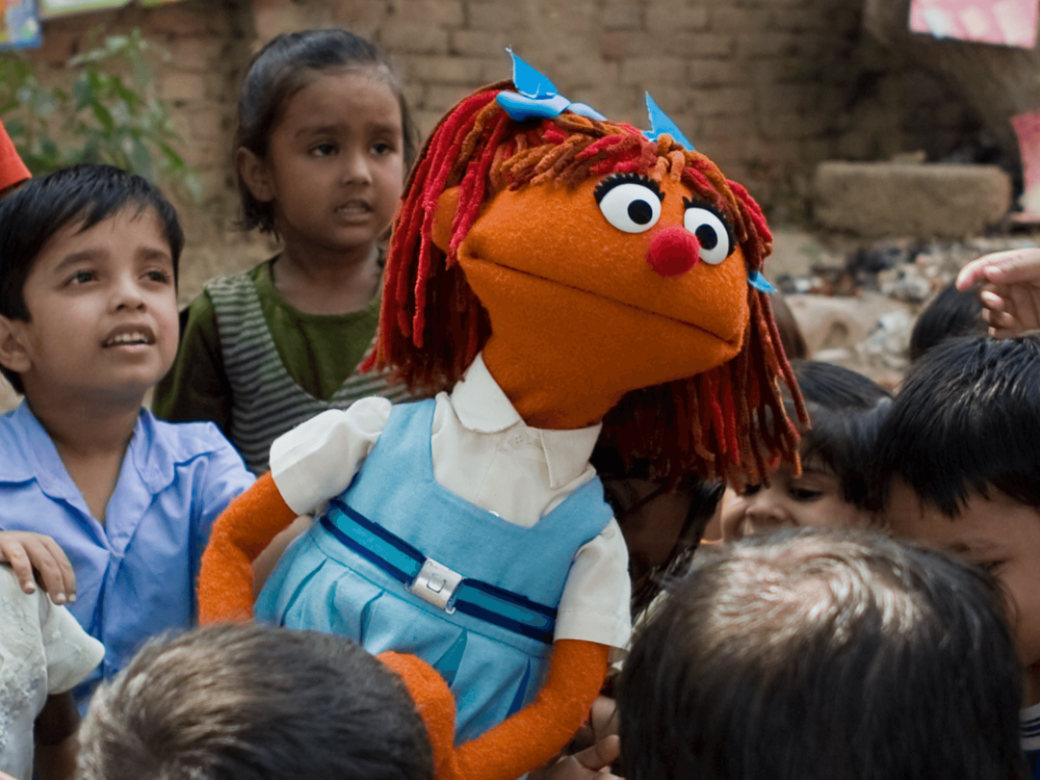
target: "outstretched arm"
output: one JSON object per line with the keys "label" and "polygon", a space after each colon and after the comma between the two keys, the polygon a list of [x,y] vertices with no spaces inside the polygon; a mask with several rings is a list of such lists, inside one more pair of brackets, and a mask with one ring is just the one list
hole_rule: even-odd
{"label": "outstretched arm", "polygon": [[609,646],[576,640],[558,640],[555,645],[546,683],[534,702],[476,739],[459,747],[456,752],[460,776],[466,780],[513,780],[552,759],[568,742],[580,728],[600,691],[607,673]]}
{"label": "outstretched arm", "polygon": [[1040,329],[1040,249],[1025,249],[1000,252],[986,255],[966,265],[957,276],[957,289],[965,290],[976,284],[982,285],[979,296],[985,309],[984,315],[990,326],[991,335],[1002,337],[1014,336],[1026,331]]}
{"label": "outstretched arm", "polygon": [[298,514],[289,507],[279,492],[270,473],[266,473],[248,490],[233,501],[214,523],[209,543],[202,557],[198,599],[200,624],[247,621],[253,614],[253,573],[252,562],[267,546],[276,535],[295,520]]}

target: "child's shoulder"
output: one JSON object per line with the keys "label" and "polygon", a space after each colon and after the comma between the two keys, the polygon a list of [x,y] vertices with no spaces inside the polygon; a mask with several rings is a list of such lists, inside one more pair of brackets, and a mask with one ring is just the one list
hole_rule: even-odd
{"label": "child's shoulder", "polygon": [[30,455],[39,451],[43,442],[49,438],[43,428],[29,410],[27,403],[23,401],[17,407],[0,416],[0,452],[4,453],[0,460],[0,484],[6,481],[19,481],[32,477],[34,466],[38,460]]}
{"label": "child's shoulder", "polygon": [[273,288],[271,266],[274,258],[270,258],[248,269],[232,274],[212,278],[206,282],[199,297],[207,299],[211,301],[216,297],[238,294],[245,292],[253,291],[261,295],[269,288]]}
{"label": "child's shoulder", "polygon": [[237,457],[235,450],[228,440],[213,422],[168,422],[158,419],[147,410],[142,411],[138,429],[143,438],[149,460],[159,458],[179,463],[208,455],[233,453]]}

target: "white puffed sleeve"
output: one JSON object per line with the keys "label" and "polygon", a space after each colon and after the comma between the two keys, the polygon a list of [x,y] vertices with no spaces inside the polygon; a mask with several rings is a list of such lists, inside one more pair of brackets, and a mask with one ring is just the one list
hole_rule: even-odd
{"label": "white puffed sleeve", "polygon": [[272,478],[286,504],[299,514],[308,514],[323,503],[346,489],[378,439],[389,417],[393,404],[383,397],[369,397],[357,401],[347,409],[326,411],[294,428],[273,442],[270,459]]}
{"label": "white puffed sleeve", "polygon": [[627,648],[631,634],[631,618],[630,613],[631,583],[628,571],[628,551],[617,521],[612,519],[600,535],[579,549],[572,564],[559,605],[554,640],[575,639],[599,643],[620,649]]}

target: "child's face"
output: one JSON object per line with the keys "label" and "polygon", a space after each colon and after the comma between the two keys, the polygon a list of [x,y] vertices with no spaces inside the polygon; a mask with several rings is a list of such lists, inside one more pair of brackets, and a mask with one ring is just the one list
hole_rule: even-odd
{"label": "child's face", "polygon": [[43,246],[26,279],[23,295],[31,319],[27,322],[3,320],[4,364],[19,373],[30,399],[88,398],[92,394],[108,398],[114,396],[138,399],[169,370],[177,350],[178,320],[172,256],[158,216],[150,209],[138,214],[130,207],[80,233],[80,222],[64,226]]}
{"label": "child's face", "polygon": [[897,479],[894,483],[886,513],[886,521],[894,536],[917,540],[930,546],[953,553],[988,570],[998,580],[1009,600],[1010,616],[1020,660],[1028,670],[1033,702],[1040,701],[1040,601],[1040,512],[995,490],[990,490],[990,498],[974,493],[961,512],[954,518],[947,517],[933,505],[923,503],[909,486]]}
{"label": "child's face", "polygon": [[342,253],[371,247],[389,227],[403,188],[404,148],[401,111],[398,99],[385,81],[365,71],[323,73],[290,97],[270,135],[267,158],[261,164],[260,191],[252,192],[259,200],[273,203],[276,228],[290,250],[314,254]]}
{"label": "child's face", "polygon": [[868,524],[869,514],[842,500],[838,477],[815,462],[803,464],[802,474],[796,476],[790,465],[784,464],[770,476],[770,485],[749,486],[741,493],[728,493],[722,516],[723,535],[725,539],[736,539],[746,535],[768,533],[785,528],[811,526],[840,527],[858,527]]}

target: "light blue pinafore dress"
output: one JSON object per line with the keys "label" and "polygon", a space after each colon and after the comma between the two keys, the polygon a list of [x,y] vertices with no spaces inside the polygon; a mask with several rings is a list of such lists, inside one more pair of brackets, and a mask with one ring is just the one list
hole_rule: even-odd
{"label": "light blue pinafore dress", "polygon": [[[551,653],[553,620],[573,560],[579,548],[599,535],[613,516],[598,478],[584,484],[530,529],[516,525],[455,495],[435,481],[430,448],[435,400],[395,405],[382,434],[351,485],[330,503],[330,510],[288,549],[260,595],[255,610],[257,619],[296,629],[316,630],[351,637],[374,654],[389,650],[419,656],[438,670],[451,687],[457,707],[456,744],[469,741],[534,700],[543,683]],[[419,596],[368,552],[344,537],[357,537],[357,514],[381,534],[467,578],[447,609]],[[509,618],[526,604],[545,619],[541,632],[518,628]],[[404,560],[393,547],[381,542],[374,548],[390,551],[385,560]],[[516,597],[519,608],[510,603],[508,596]]]}

